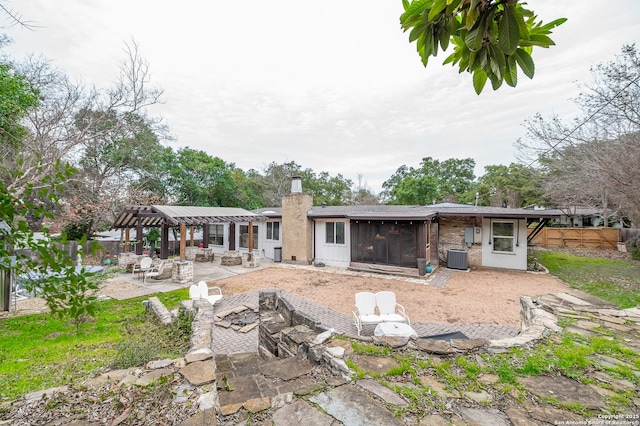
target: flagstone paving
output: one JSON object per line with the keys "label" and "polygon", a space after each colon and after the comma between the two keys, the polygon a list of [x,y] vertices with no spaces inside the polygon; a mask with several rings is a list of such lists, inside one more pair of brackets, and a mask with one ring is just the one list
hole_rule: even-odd
{"label": "flagstone paving", "polygon": [[[417,377],[423,388],[431,390],[433,397],[439,402],[422,418],[395,416],[394,410],[408,407],[409,403],[397,389],[418,389],[412,382],[396,383],[396,389],[369,377],[348,383],[328,383],[311,374],[312,364],[302,364],[294,358],[269,364],[256,360],[261,380],[275,379],[292,382],[287,386],[280,385],[281,390],[301,388],[302,392],[294,392],[288,403],[283,397],[269,410],[257,417],[262,422],[255,424],[296,425],[308,424],[345,425],[507,425],[523,426],[556,424],[581,421],[596,423],[598,419],[586,419],[560,406],[579,406],[606,413],[608,398],[616,394],[610,389],[627,390],[635,386],[633,382],[610,375],[606,369],[621,367],[640,375],[636,366],[606,355],[596,355],[593,362],[603,369],[593,374],[595,384],[585,384],[563,376],[517,377],[518,383],[522,387],[521,396],[525,396],[524,405],[515,401],[506,405],[504,392],[494,390],[501,388],[498,376],[487,374],[478,380],[487,388],[463,391],[451,387],[434,376]],[[617,309],[608,303],[580,292],[569,292],[540,297],[541,305],[559,316],[575,320],[568,330],[581,335],[602,335],[609,329],[627,333],[626,338],[631,347],[639,347],[640,313],[633,309],[626,311]],[[518,331],[504,326],[412,324],[419,334],[441,334],[459,331],[474,339],[467,345],[470,350],[479,337],[496,339],[515,336]],[[351,319],[289,294],[285,294],[286,299],[297,309],[325,324],[329,322],[336,332],[348,334],[355,332]],[[350,346],[334,339],[329,345],[351,359],[360,369],[375,377],[385,377],[385,373],[401,364],[393,358],[368,355],[354,355],[345,351]],[[248,385],[244,391],[252,390],[245,398],[252,399],[268,396],[267,388],[273,393],[273,383],[271,387],[263,385]],[[212,346],[218,350],[229,346],[229,342],[215,342],[224,335],[217,327],[212,330]],[[257,292],[235,300],[231,296],[220,309],[227,309],[235,303],[242,301],[256,302]],[[237,372],[227,369],[230,384],[235,388],[242,383],[236,380]],[[429,347],[446,344],[440,340],[423,340],[418,344]],[[640,412],[640,398],[636,385],[633,414]],[[217,355],[218,370],[225,368],[224,355]],[[429,357],[435,363],[445,362],[446,355]],[[449,344],[443,354],[458,352]],[[225,405],[225,393],[220,393],[221,410]],[[304,382],[305,374],[313,376],[310,381]],[[270,371],[275,368],[282,372],[279,376]],[[510,395],[518,399],[518,391],[513,390]],[[637,417],[627,424],[639,424]],[[225,422],[224,416],[220,424],[235,424]],[[245,339],[252,338],[247,332]],[[624,325],[624,330],[615,328]]]}
{"label": "flagstone paving", "polygon": [[[507,386],[492,374],[480,375],[478,388],[469,389],[455,385],[433,372],[450,361],[450,356],[421,352],[428,364],[415,379],[408,374],[385,375],[391,369],[398,371],[399,363],[392,357],[378,357],[371,355],[354,355],[348,341],[337,339],[327,341],[328,353],[347,358],[364,372],[364,377],[351,376],[351,380],[332,375],[327,368],[300,357],[264,360],[258,355],[256,329],[245,333],[215,325],[215,315],[201,315],[214,320],[201,321],[202,326],[210,327],[210,348],[199,348],[179,360],[160,360],[148,364],[146,369],[133,369],[106,373],[82,384],[114,394],[117,387],[146,386],[164,377],[173,377],[174,404],[188,416],[182,425],[379,425],[510,425],[519,426],[569,424],[640,425],[640,393],[638,389],[639,366],[608,354],[593,354],[588,385],[561,375],[517,376],[515,384]],[[566,330],[612,339],[611,332],[626,346],[636,351],[640,348],[640,308],[622,310],[590,296],[571,291],[567,293],[548,295],[533,300],[536,308],[573,322]],[[65,416],[79,404],[90,404],[93,418],[100,418],[99,412],[113,413],[111,398],[78,398],[70,386],[26,395],[19,403],[0,407],[0,419],[11,419],[12,426],[33,424],[25,405],[42,405],[50,419],[59,413],[57,421],[40,424],[71,425],[83,420]],[[310,316],[315,313],[339,332],[354,332],[350,319],[288,294],[287,301]],[[257,291],[227,298],[210,311],[221,312],[241,305],[253,308],[258,305]],[[505,351],[501,348],[474,345],[475,340],[463,348],[450,345],[454,354],[469,349],[480,365],[483,361],[478,352],[486,350]],[[607,411],[619,396],[615,392],[626,392],[630,405],[618,412]],[[568,409],[579,406],[600,414],[585,418]],[[455,328],[474,338],[474,326]],[[492,336],[490,326],[477,332],[500,339],[502,335],[498,332]],[[418,404],[406,395],[421,395]],[[623,378],[618,371],[629,372]]]}

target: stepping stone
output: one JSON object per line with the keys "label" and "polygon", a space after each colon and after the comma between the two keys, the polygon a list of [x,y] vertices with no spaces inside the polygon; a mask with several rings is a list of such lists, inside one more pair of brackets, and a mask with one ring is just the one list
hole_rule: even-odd
{"label": "stepping stone", "polygon": [[500,380],[499,376],[492,374],[491,374],[486,373],[481,376],[478,379],[480,382],[486,384],[491,385],[496,383]]}
{"label": "stepping stone", "polygon": [[598,315],[599,319],[606,322],[611,323],[613,323],[621,325],[625,324],[626,320],[624,318],[616,317],[605,315]]}
{"label": "stepping stone", "polygon": [[465,397],[470,399],[480,404],[485,404],[489,403],[493,401],[493,396],[489,393],[485,391],[480,391],[482,392],[464,392],[463,394]]}
{"label": "stepping stone", "polygon": [[438,414],[434,414],[432,415],[428,415],[422,418],[418,424],[418,426],[446,426],[459,425],[457,424],[463,425],[462,421],[455,421],[459,418],[454,417],[450,420]]}
{"label": "stepping stone", "polygon": [[634,328],[628,326],[616,324],[614,323],[609,323],[604,326],[609,329],[613,329],[618,331],[627,332],[633,330]]}
{"label": "stepping stone", "polygon": [[461,408],[459,413],[466,424],[477,426],[510,426],[510,423],[506,419],[503,413],[494,409],[479,409],[463,407]]}
{"label": "stepping stone", "polygon": [[169,369],[165,368],[163,369],[158,369],[147,372],[137,379],[135,383],[138,386],[147,386],[163,377],[168,377],[173,376],[174,372],[173,368]]}
{"label": "stepping stone", "polygon": [[[566,424],[571,424],[586,424],[583,417],[568,411],[563,410],[548,406],[526,406],[525,409],[531,418],[538,421],[553,425],[558,424],[559,418]],[[517,426],[515,422],[513,426]]]}
{"label": "stepping stone", "polygon": [[580,320],[575,322],[574,326],[583,329],[590,330],[594,330],[598,328],[601,328],[602,326],[601,324],[596,322],[584,320]]}
{"label": "stepping stone", "polygon": [[181,426],[216,426],[217,422],[215,410],[211,408],[203,411],[200,411],[188,419],[181,423]]}
{"label": "stepping stone", "polygon": [[279,426],[293,426],[306,425],[329,426],[333,424],[334,418],[319,411],[303,400],[297,400],[293,403],[285,406],[275,411],[272,417],[273,422]]}
{"label": "stepping stone", "polygon": [[405,407],[409,404],[395,392],[390,389],[371,379],[367,379],[363,380],[359,380],[356,384],[371,392],[386,402],[403,407]]}
{"label": "stepping stone", "polygon": [[[318,405],[329,414],[339,420],[346,426],[367,426],[371,425],[400,426],[404,424],[389,411],[374,400],[361,390],[354,386],[344,385],[314,396],[310,400]],[[305,424],[313,424],[309,422]]]}
{"label": "stepping stone", "polygon": [[596,410],[604,409],[606,406],[601,396],[596,393],[593,389],[574,380],[563,376],[557,377],[544,377],[527,377],[519,378],[518,381],[525,386],[528,391],[541,398],[554,397],[558,402],[569,404],[574,403],[578,403],[588,408]]}
{"label": "stepping stone", "polygon": [[614,378],[603,372],[598,371],[598,372],[593,373],[593,377],[597,380],[601,382],[609,384],[618,390],[623,390],[632,389],[634,385],[629,381],[624,379],[620,379]]}
{"label": "stepping stone", "polygon": [[271,408],[271,400],[267,396],[263,398],[255,398],[245,401],[243,405],[244,408],[251,413],[257,413],[264,410]]}
{"label": "stepping stone", "polygon": [[591,331],[576,327],[572,326],[570,326],[565,328],[565,331],[579,335],[587,338],[597,336],[598,334]]}
{"label": "stepping stone", "polygon": [[452,393],[445,389],[446,385],[438,381],[434,378],[429,376],[423,376],[418,378],[423,386],[424,386],[431,390],[436,392],[438,396],[448,398],[460,398],[460,396]]}
{"label": "stepping stone", "polygon": [[442,355],[452,354],[455,353],[455,349],[445,340],[429,339],[416,339],[416,346],[421,350],[426,352],[431,353]]}
{"label": "stepping stone", "polygon": [[352,358],[355,364],[364,370],[369,373],[373,373],[383,375],[385,374],[392,368],[400,366],[399,362],[392,358],[385,358],[368,355],[359,355]]}
{"label": "stepping stone", "polygon": [[215,371],[216,367],[214,360],[207,360],[203,361],[192,362],[178,371],[190,383],[195,386],[199,386],[216,381],[216,375]]}
{"label": "stepping stone", "polygon": [[[221,412],[232,413],[237,412],[243,405],[247,401],[263,397],[260,387],[255,379],[259,376],[247,376],[245,377],[228,378],[226,385],[221,378],[217,382],[220,407]],[[228,385],[233,390],[226,390],[224,386]]]}
{"label": "stepping stone", "polygon": [[534,421],[530,418],[525,410],[518,408],[510,408],[506,410],[505,409],[505,413],[513,425],[514,426],[538,426],[538,423]]}
{"label": "stepping stone", "polygon": [[564,301],[569,303],[573,305],[584,306],[589,306],[592,304],[579,298],[566,293],[556,293],[555,296],[556,296]]}
{"label": "stepping stone", "polygon": [[281,360],[272,361],[262,365],[259,367],[261,372],[266,376],[276,377],[284,380],[288,380],[305,375],[311,372],[313,366],[308,360],[297,357],[294,357]]}

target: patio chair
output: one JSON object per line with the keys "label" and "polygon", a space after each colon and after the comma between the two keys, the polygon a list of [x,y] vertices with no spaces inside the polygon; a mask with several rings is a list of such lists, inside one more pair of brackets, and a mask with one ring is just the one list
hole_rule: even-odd
{"label": "patio chair", "polygon": [[[216,286],[209,287],[205,281],[201,281],[197,284],[200,291],[200,297],[209,301],[213,306],[217,302],[223,298],[222,293],[220,287],[214,287]],[[213,293],[211,295],[210,293],[213,289]]]}
{"label": "patio chair", "polygon": [[368,292],[360,292],[355,294],[355,304],[357,312],[353,311],[355,325],[358,332],[359,337],[363,327],[363,326],[369,324],[377,324],[382,322],[382,318],[378,315],[375,314],[376,302],[375,294]]}
{"label": "patio chair", "polygon": [[189,291],[189,296],[191,300],[200,299],[201,295],[201,292],[199,286],[195,284],[194,284],[190,286]]}
{"label": "patio chair", "polygon": [[160,276],[163,272],[164,268],[164,260],[157,264],[153,264],[147,271],[143,272],[143,283],[147,282],[146,281],[146,278],[151,277],[156,277]]}
{"label": "patio chair", "polygon": [[394,292],[390,291],[382,291],[375,294],[376,305],[377,305],[382,322],[391,322],[406,323],[410,325],[410,321],[407,315],[406,315],[404,307],[396,302],[396,296]]}
{"label": "patio chair", "polygon": [[132,278],[135,277],[136,273],[140,274],[140,273],[144,274],[152,265],[153,261],[150,257],[143,257],[140,261],[134,264],[132,268]]}

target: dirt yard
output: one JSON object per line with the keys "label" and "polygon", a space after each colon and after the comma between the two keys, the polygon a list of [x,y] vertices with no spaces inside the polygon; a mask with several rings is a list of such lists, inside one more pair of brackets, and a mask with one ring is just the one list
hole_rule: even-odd
{"label": "dirt yard", "polygon": [[[373,278],[350,274],[332,273],[317,269],[307,269],[288,266],[275,266],[209,283],[221,286],[225,296],[267,288],[277,288],[315,302],[347,315],[354,311],[354,293],[361,291],[372,291],[391,290],[396,293],[397,301],[405,307],[407,315],[415,322],[457,323],[464,324],[479,323],[513,325],[520,325],[520,312],[519,297],[566,291],[569,287],[559,280],[549,275],[497,270],[474,270],[470,272],[453,272],[443,288],[396,278]],[[115,278],[102,284],[99,293],[104,295],[136,288],[136,284]],[[19,314],[42,312],[46,308],[42,299],[34,298],[18,301]]]}
{"label": "dirt yard", "polygon": [[361,291],[372,291],[393,290],[396,294],[397,302],[404,306],[411,320],[417,322],[457,323],[465,324],[478,323],[512,325],[520,325],[520,310],[519,297],[523,295],[528,296],[541,295],[546,293],[567,291],[569,287],[559,280],[548,275],[506,271],[486,270],[467,272],[454,272],[443,288],[396,279],[376,278],[330,273],[314,270],[274,267],[214,282],[222,288],[223,294],[227,295],[265,288],[277,288],[315,302],[347,315],[354,311],[354,293]]}

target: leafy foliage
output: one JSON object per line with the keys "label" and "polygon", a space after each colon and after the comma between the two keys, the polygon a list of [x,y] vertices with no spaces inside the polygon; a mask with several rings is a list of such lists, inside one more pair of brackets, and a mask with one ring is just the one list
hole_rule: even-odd
{"label": "leafy foliage", "polygon": [[281,164],[272,162],[264,169],[263,175],[259,178],[264,205],[269,206],[280,206],[282,196],[290,192],[292,177],[297,176],[302,179],[303,191],[312,195],[314,204],[341,205],[349,204],[352,197],[351,191],[352,181],[345,178],[340,174],[332,177],[326,170],[318,173],[309,168],[303,169],[301,165],[292,161]]}
{"label": "leafy foliage", "polygon": [[247,178],[244,172],[236,167],[234,163],[228,163],[218,157],[212,157],[205,152],[187,148],[183,148],[178,150],[175,156],[166,156],[163,166],[168,176],[168,181],[165,185],[178,197],[174,202],[181,205],[240,207],[252,209],[260,206],[259,198],[247,183]]}
{"label": "leafy foliage", "polygon": [[425,67],[430,57],[437,55],[439,49],[446,51],[451,43],[454,47],[453,53],[446,58],[444,63],[458,64],[460,73],[467,71],[473,74],[473,83],[476,93],[480,94],[488,79],[496,91],[505,81],[509,86],[516,87],[518,77],[518,67],[529,79],[534,77],[535,67],[531,54],[534,46],[547,48],[555,44],[549,36],[554,28],[566,22],[564,17],[545,24],[538,20],[533,11],[525,9],[523,1],[514,0],[403,0],[404,12],[400,18],[401,27],[405,32],[409,31],[409,40],[416,43],[417,50]]}
{"label": "leafy foliage", "polygon": [[27,113],[28,109],[38,105],[38,92],[23,76],[19,74],[8,64],[4,63],[0,63],[0,142],[4,144],[15,145],[25,136],[26,130],[19,122]]}
{"label": "leafy foliage", "polygon": [[444,200],[449,201],[462,201],[461,197],[472,188],[475,177],[473,171],[476,162],[472,158],[462,159],[448,159],[441,162],[431,157],[424,157],[418,168],[402,166],[388,180],[383,183],[384,194],[388,199],[390,204],[422,205],[440,202]]}
{"label": "leafy foliage", "polygon": [[480,199],[478,204],[502,207],[520,208],[525,206],[540,203],[542,195],[539,182],[541,178],[541,171],[521,164],[512,163],[508,166],[502,165],[490,165],[485,167],[485,174],[478,179],[477,189]]}
{"label": "leafy foliage", "polygon": [[[28,213],[36,217],[51,217],[51,212],[31,202],[18,199],[9,193],[3,183],[0,181],[0,222],[5,225],[0,227],[0,234],[4,243],[0,246],[0,269],[13,269],[18,277],[23,276],[25,287],[31,292],[37,293],[44,298],[52,313],[61,317],[70,317],[78,329],[84,315],[94,315],[96,297],[92,294],[98,287],[96,281],[91,279],[90,274],[83,270],[76,270],[76,266],[65,250],[55,243],[66,243],[64,237],[58,241],[52,239],[47,230],[43,228],[43,238],[37,238],[24,217]],[[64,168],[51,181],[53,189],[72,173],[72,169]],[[46,191],[41,189],[40,197],[47,196]],[[93,242],[92,250],[97,249],[97,243]],[[27,189],[25,195],[30,195],[31,189]],[[48,196],[55,197],[54,193]]]}

